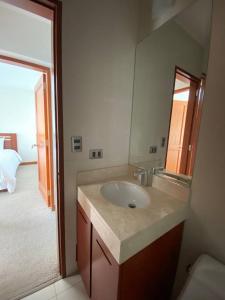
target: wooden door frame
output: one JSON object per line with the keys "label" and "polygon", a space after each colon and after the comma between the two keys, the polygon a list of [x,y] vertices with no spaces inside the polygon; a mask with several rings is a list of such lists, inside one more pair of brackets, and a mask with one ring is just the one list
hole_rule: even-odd
{"label": "wooden door frame", "polygon": [[[175,86],[177,75],[177,74],[182,76],[183,77],[187,78],[187,80],[194,82],[200,87],[200,84],[201,80],[197,77],[193,75],[181,68],[177,66],[175,66],[174,80],[173,84],[172,97],[170,114],[170,118],[169,123],[167,143],[166,152],[166,156],[165,163],[164,167],[166,168],[167,156],[168,154],[169,138],[171,124],[171,120],[173,107],[173,99],[175,90]],[[194,117],[196,113],[195,112],[200,109],[199,108],[200,103],[197,101],[193,101],[196,100],[196,95],[194,99],[191,99],[193,103],[192,104],[193,111],[193,116],[191,122],[190,135],[189,137],[185,137],[190,143],[191,141]],[[187,152],[186,159],[186,165],[181,167],[183,168],[185,175],[188,170],[188,158],[189,154]],[[184,162],[184,158],[182,153],[181,163],[181,165],[183,160]]]}
{"label": "wooden door frame", "polygon": [[192,176],[193,174],[193,170],[196,156],[198,139],[199,135],[201,120],[202,111],[204,98],[205,89],[206,77],[206,76],[203,72],[200,82],[199,91],[196,100],[192,125],[192,127],[196,129],[191,131],[190,144],[192,148],[192,151],[188,153],[186,171],[187,175]]}
{"label": "wooden door frame", "polygon": [[185,125],[184,132],[182,149],[181,156],[181,161],[179,173],[188,175],[186,173],[188,161],[189,148],[191,135],[192,134],[194,117],[195,113],[196,99],[196,94],[199,87],[199,83],[191,79],[190,80],[190,90],[188,102],[186,119],[185,121]]}
{"label": "wooden door frame", "polygon": [[[64,160],[63,137],[63,115],[62,92],[62,44],[61,40],[62,30],[62,3],[58,0],[3,0],[5,2],[51,20],[53,23],[53,43],[54,65],[54,78],[55,100],[55,116],[56,138],[56,157],[57,179],[57,209],[58,231],[59,259],[59,263],[60,275],[65,278],[66,274],[65,244],[65,229],[64,206]],[[36,64],[28,63],[33,66]]]}

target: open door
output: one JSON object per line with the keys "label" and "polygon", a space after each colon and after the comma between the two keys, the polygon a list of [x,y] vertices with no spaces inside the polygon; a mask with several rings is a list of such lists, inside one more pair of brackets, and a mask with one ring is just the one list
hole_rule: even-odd
{"label": "open door", "polygon": [[198,93],[199,85],[199,81],[196,81],[191,79],[190,82],[190,87],[187,111],[184,130],[183,141],[181,157],[181,161],[180,166],[179,173],[187,175],[188,156],[191,151],[192,153],[192,149],[191,145],[190,140],[192,134],[192,130],[196,129],[193,127],[196,98]]}
{"label": "open door", "polygon": [[183,147],[183,143],[185,124],[187,113],[188,102],[184,101],[174,100],[173,103],[171,119],[170,127],[170,131],[168,147],[166,169],[172,171],[176,173],[180,173],[181,159]]}
{"label": "open door", "polygon": [[190,148],[188,153],[186,174],[192,176],[193,172],[194,165],[197,149],[197,145],[198,137],[200,129],[200,125],[202,112],[202,108],[204,96],[205,89],[206,77],[203,73],[202,75],[199,91],[197,95],[195,108],[193,120],[192,129],[190,140]]}
{"label": "open door", "polygon": [[37,139],[38,165],[38,171],[39,189],[47,205],[54,210],[53,180],[52,163],[52,151],[51,120],[51,108],[50,85],[50,79],[48,78],[48,74],[43,73],[35,88],[36,117]]}
{"label": "open door", "polygon": [[173,96],[173,101],[171,113],[170,125],[166,163],[166,169],[175,173],[192,176],[193,168],[193,164],[195,156],[197,140],[201,115],[201,108],[200,104],[202,101],[203,95],[200,100],[199,96],[204,92],[200,93],[200,80],[184,71],[177,68],[176,71],[175,82]]}

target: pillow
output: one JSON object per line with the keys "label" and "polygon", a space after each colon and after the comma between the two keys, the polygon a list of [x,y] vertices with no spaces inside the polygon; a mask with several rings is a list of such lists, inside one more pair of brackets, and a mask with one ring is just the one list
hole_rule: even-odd
{"label": "pillow", "polygon": [[4,149],[4,137],[0,137],[0,151]]}

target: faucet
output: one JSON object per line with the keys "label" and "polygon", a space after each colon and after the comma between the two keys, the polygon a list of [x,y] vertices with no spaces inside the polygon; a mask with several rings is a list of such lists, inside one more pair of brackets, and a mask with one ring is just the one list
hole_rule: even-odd
{"label": "faucet", "polygon": [[138,180],[141,185],[146,186],[151,186],[152,184],[153,175],[157,174],[163,171],[165,169],[162,167],[153,167],[149,169],[146,169],[139,167],[135,173],[134,171],[134,177],[137,177]]}
{"label": "faucet", "polygon": [[155,175],[163,172],[164,170],[164,168],[162,167],[153,167],[152,170],[152,174]]}
{"label": "faucet", "polygon": [[137,177],[138,180],[141,185],[146,186],[148,185],[148,170],[143,169],[141,168],[137,168],[139,169],[135,172],[134,173],[134,177]]}

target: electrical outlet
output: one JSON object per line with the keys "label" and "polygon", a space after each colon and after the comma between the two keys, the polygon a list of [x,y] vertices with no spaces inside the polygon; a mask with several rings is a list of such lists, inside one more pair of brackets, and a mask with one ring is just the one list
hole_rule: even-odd
{"label": "electrical outlet", "polygon": [[82,152],[82,137],[80,136],[72,136],[71,139],[71,151],[74,152]]}
{"label": "electrical outlet", "polygon": [[152,154],[157,152],[157,146],[150,146],[149,150],[149,154],[150,152]]}
{"label": "electrical outlet", "polygon": [[99,159],[103,158],[103,149],[93,149],[89,150],[89,159]]}

